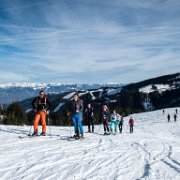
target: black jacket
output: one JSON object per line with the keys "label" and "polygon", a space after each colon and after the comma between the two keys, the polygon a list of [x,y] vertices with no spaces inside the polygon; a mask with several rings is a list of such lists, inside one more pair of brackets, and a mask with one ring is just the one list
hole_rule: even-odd
{"label": "black jacket", "polygon": [[86,108],[85,113],[85,118],[88,120],[92,120],[94,117],[93,108],[92,107],[90,108]]}
{"label": "black jacket", "polygon": [[77,110],[82,113],[83,113],[84,106],[83,105],[83,101],[80,99],[78,99],[76,103],[74,100],[72,101],[70,106],[70,110],[72,114],[76,114],[77,112],[76,113]]}
{"label": "black jacket", "polygon": [[51,105],[47,97],[39,98],[41,97],[37,97],[33,99],[32,103],[33,109],[38,111],[47,110],[47,111],[50,110],[51,106]]}

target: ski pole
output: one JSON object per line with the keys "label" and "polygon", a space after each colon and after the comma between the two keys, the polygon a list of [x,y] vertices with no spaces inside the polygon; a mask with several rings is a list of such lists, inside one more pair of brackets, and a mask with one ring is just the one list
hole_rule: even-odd
{"label": "ski pole", "polygon": [[70,138],[72,135],[71,126],[70,121],[69,119],[69,123],[70,133]]}
{"label": "ski pole", "polygon": [[[31,136],[31,130],[33,125],[31,124],[30,130],[29,131],[28,136]],[[35,115],[36,117],[36,112]]]}
{"label": "ski pole", "polygon": [[47,118],[47,120],[49,128],[50,133],[50,137],[52,137],[50,124],[49,115],[48,113]]}

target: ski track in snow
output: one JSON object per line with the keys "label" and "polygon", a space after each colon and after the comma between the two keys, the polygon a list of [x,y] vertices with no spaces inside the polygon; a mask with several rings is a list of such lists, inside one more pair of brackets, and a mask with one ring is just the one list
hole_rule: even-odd
{"label": "ski track in snow", "polygon": [[[96,127],[96,133],[93,134],[85,133],[85,139],[68,141],[67,138],[70,134],[70,127],[51,127],[52,136],[19,139],[18,136],[28,134],[30,127],[26,126],[8,126],[0,125],[0,179],[15,180],[23,179],[28,180],[40,180],[44,179],[49,180],[53,179],[80,180],[116,180],[126,179],[130,180],[157,179],[180,180],[180,115],[178,114],[178,120],[175,124],[171,119],[171,123],[167,123],[167,113],[174,114],[174,108],[170,109],[166,109],[163,115],[162,110],[152,112],[136,114],[131,115],[135,118],[134,134],[129,134],[129,128],[127,124],[129,117],[126,117],[123,132],[124,133],[116,135],[102,136],[103,130],[102,125]],[[48,134],[49,127],[47,127],[47,132]],[[180,108],[177,109],[180,113]],[[85,131],[88,129],[85,126]],[[72,126],[71,131],[73,131]]]}

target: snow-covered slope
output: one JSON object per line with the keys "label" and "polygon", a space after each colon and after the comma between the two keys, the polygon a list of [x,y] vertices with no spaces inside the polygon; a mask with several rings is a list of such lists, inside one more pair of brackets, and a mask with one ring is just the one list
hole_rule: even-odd
{"label": "snow-covered slope", "polygon": [[[96,134],[91,134],[85,133],[86,139],[77,141],[78,140],[68,141],[66,137],[72,134],[73,128],[71,127],[51,127],[52,139],[48,136],[44,137],[29,138],[19,139],[18,136],[27,134],[30,128],[27,126],[22,127],[12,126],[0,126],[0,179],[24,179],[28,180],[44,179],[48,180],[52,179],[65,180],[63,179],[71,180],[75,179],[80,180],[122,180],[126,179],[130,180],[141,179],[145,179],[180,180],[180,108],[178,108],[179,114],[178,113],[179,119],[175,124],[173,120],[167,124],[167,113],[171,113],[172,117],[176,109],[166,109],[163,115],[162,110],[151,112],[131,115],[135,118],[135,126],[133,135],[129,133],[128,121],[129,117],[126,117],[124,126],[123,133],[117,135],[103,136],[103,126],[96,126]],[[49,127],[47,127],[47,133],[51,133]]]}
{"label": "snow-covered slope", "polygon": [[[149,85],[139,89],[139,92],[148,93],[150,93],[156,91],[160,92],[160,93],[172,88],[173,87],[168,86],[170,85],[157,84],[156,85]],[[152,87],[154,86],[155,88]]]}

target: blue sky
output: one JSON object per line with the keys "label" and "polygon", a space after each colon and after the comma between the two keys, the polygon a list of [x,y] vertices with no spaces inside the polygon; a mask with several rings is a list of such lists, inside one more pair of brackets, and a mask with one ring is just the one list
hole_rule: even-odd
{"label": "blue sky", "polygon": [[180,68],[180,0],[153,0],[149,1],[145,0],[0,0],[0,83],[17,82],[42,82],[51,83],[55,82],[66,83],[99,83],[110,82],[127,83],[134,82],[161,75],[172,73],[179,72]]}

